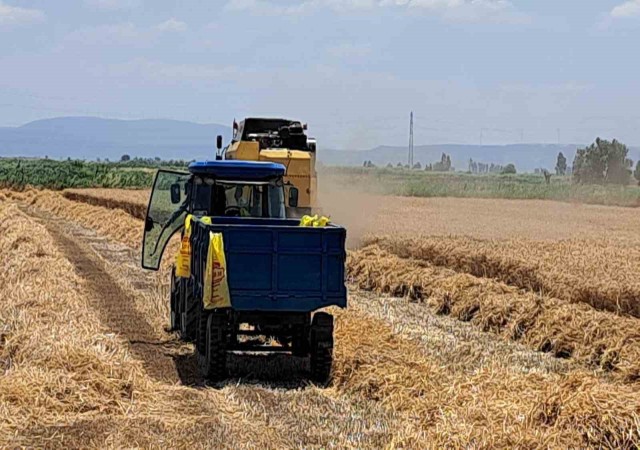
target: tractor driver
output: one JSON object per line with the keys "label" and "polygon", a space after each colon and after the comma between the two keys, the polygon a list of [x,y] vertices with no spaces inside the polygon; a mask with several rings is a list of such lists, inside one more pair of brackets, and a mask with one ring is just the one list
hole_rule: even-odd
{"label": "tractor driver", "polygon": [[[241,186],[232,187],[226,186],[217,183],[213,185],[212,208],[212,216],[244,217],[251,216],[251,213],[248,200],[243,194],[243,187]],[[230,190],[233,190],[233,195],[230,199],[228,195]]]}

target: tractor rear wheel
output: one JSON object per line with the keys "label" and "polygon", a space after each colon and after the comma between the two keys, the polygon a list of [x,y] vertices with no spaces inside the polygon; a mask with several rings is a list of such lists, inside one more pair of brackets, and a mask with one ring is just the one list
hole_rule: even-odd
{"label": "tractor rear wheel", "polygon": [[175,273],[175,267],[173,267],[171,274],[170,302],[170,331],[175,331],[179,330],[180,326],[180,315],[178,307],[180,298],[179,291],[179,285],[176,278]]}
{"label": "tractor rear wheel", "polygon": [[196,346],[196,353],[198,357],[198,361],[200,361],[200,358],[206,354],[206,339],[208,322],[209,312],[205,310],[201,310],[199,314],[198,321],[198,326],[196,340],[195,342]]}
{"label": "tractor rear wheel", "polygon": [[181,338],[186,341],[193,341],[197,338],[198,320],[200,309],[200,305],[194,295],[190,280],[184,279],[180,281],[181,291],[182,307],[180,313],[180,330]]}
{"label": "tractor rear wheel", "polygon": [[333,350],[333,316],[327,313],[319,312],[314,315],[311,326],[309,343],[310,345],[310,356],[311,376],[314,381],[322,385],[327,385],[330,380],[332,364]]}
{"label": "tractor rear wheel", "polygon": [[227,324],[227,318],[225,314],[213,312],[207,314],[205,330],[204,337],[204,342],[200,342],[200,346],[204,352],[198,354],[198,358],[201,375],[206,379],[213,382],[225,380],[227,373],[227,348],[228,344],[227,333],[228,329]]}

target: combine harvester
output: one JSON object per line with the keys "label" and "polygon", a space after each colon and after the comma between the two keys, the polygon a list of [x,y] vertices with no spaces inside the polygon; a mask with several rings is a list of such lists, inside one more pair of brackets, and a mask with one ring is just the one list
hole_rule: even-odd
{"label": "combine harvester", "polygon": [[[228,352],[247,351],[289,352],[296,356],[310,357],[311,376],[316,382],[325,383],[330,379],[333,347],[333,316],[318,310],[331,306],[346,307],[347,293],[345,283],[346,229],[332,224],[315,222],[315,226],[300,226],[309,221],[285,218],[285,197],[290,208],[297,208],[299,195],[295,186],[285,187],[286,168],[282,164],[270,162],[218,160],[190,164],[188,173],[160,170],[156,175],[146,217],[141,264],[145,269],[158,270],[164,250],[171,236],[182,229],[182,245],[171,278],[171,326],[186,340],[195,340],[201,374],[214,382],[227,377],[226,364]],[[274,338],[281,346],[264,345],[269,338]],[[222,146],[218,137],[218,150]]]}
{"label": "combine harvester", "polygon": [[[314,213],[317,207],[317,176],[315,167],[316,161],[316,140],[305,135],[307,126],[299,121],[284,119],[262,118],[247,118],[239,123],[233,122],[233,140],[217,157],[229,160],[264,161],[280,163],[286,167],[286,173],[284,178],[287,194],[286,208],[288,217],[300,217],[304,215]],[[296,199],[296,205],[289,203],[292,197],[289,193],[289,187],[295,187]]]}

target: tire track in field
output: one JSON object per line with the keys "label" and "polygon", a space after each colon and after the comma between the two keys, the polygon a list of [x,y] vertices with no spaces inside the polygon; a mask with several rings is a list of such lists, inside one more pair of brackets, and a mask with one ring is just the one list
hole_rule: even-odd
{"label": "tire track in field", "polygon": [[[173,336],[159,336],[144,314],[136,308],[130,292],[126,291],[108,272],[105,267],[105,261],[101,260],[91,247],[98,246],[113,260],[120,262],[130,257],[126,249],[109,246],[105,239],[90,235],[80,227],[73,226],[67,222],[31,208],[24,211],[37,219],[45,227],[64,255],[74,266],[76,271],[84,281],[92,307],[98,311],[100,319],[108,328],[128,341],[132,353],[143,362],[145,369],[152,378],[162,381],[175,383],[181,381],[185,384],[191,384],[193,378],[177,370],[171,352],[186,346]],[[152,278],[137,280],[140,287],[151,287]]]}

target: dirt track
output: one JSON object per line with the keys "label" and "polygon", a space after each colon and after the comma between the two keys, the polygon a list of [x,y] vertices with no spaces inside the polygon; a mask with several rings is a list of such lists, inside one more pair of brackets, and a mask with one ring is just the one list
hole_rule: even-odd
{"label": "dirt track", "polygon": [[[183,357],[191,352],[189,346],[183,343],[175,336],[158,333],[147,320],[147,316],[135,307],[134,298],[135,294],[128,290],[109,273],[109,267],[128,266],[131,281],[140,290],[154,290],[155,278],[131,265],[135,257],[133,251],[121,245],[111,243],[87,229],[56,217],[36,208],[24,208],[24,211],[35,217],[48,231],[64,255],[73,265],[76,271],[86,282],[86,289],[91,306],[97,310],[104,325],[115,333],[127,340],[135,357],[144,363],[145,370],[156,380],[175,383],[180,381],[184,384],[194,384],[199,381],[196,368],[190,358]],[[177,370],[175,362],[180,359],[181,369]]]}

